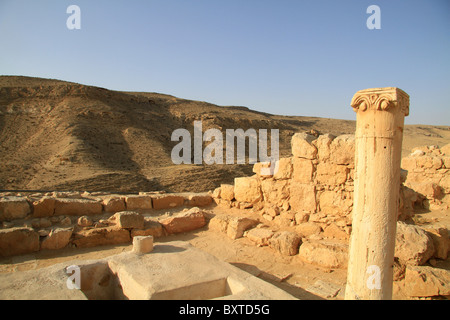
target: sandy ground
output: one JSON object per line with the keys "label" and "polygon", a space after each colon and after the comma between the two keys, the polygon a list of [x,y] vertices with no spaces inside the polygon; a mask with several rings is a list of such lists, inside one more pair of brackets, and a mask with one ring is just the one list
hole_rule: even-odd
{"label": "sandy ground", "polygon": [[[304,290],[319,280],[345,288],[346,270],[342,269],[326,269],[310,265],[301,261],[298,255],[290,257],[282,255],[268,247],[258,247],[245,237],[235,240],[229,239],[226,235],[211,231],[206,227],[192,232],[155,239],[155,246],[159,243],[179,240],[188,242],[194,246],[207,252],[239,268],[273,284],[300,299],[313,300],[319,300],[324,298]],[[131,245],[120,245],[118,246],[106,246],[82,249],[72,248],[50,251],[42,251],[32,254],[0,259],[0,273],[31,270],[42,268],[58,263],[78,259],[84,260],[99,259],[133,249]],[[440,210],[418,214],[417,217],[422,224],[443,225],[450,229],[450,210]],[[210,208],[211,215],[229,214],[252,217],[250,210],[226,209],[219,207]],[[450,258],[445,261],[438,261],[438,267],[450,270]],[[395,290],[394,299],[406,299],[401,291]],[[344,297],[342,292],[332,299],[340,300]],[[270,226],[276,231],[276,226]],[[253,212],[253,218],[257,217]]]}

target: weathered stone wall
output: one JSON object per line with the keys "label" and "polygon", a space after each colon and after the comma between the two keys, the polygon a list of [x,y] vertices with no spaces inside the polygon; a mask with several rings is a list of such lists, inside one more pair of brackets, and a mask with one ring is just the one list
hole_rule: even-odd
{"label": "weathered stone wall", "polygon": [[[264,219],[272,221],[281,226],[296,226],[307,222],[316,223],[324,232],[329,227],[338,238],[347,239],[351,231],[354,184],[355,139],[353,135],[344,135],[336,137],[326,134],[317,137],[306,133],[296,133],[292,139],[292,157],[279,159],[276,165],[274,174],[267,174],[271,163],[256,163],[253,168],[254,176],[235,178],[235,185],[223,185],[212,193],[218,203],[243,208],[252,208],[260,213]],[[429,208],[447,208],[450,203],[450,144],[442,148],[434,147],[415,148],[411,155],[402,160],[402,183],[400,187],[399,220],[404,221],[413,215],[414,207]]]}
{"label": "weathered stone wall", "polygon": [[[210,228],[226,234],[233,239],[244,236],[259,246],[269,246],[284,255],[298,255],[302,261],[325,268],[346,268],[348,261],[348,242],[351,232],[354,184],[355,139],[351,134],[335,137],[328,135],[314,136],[304,133],[298,133],[292,137],[292,157],[280,159],[274,174],[268,174],[269,163],[258,163],[254,165],[255,176],[236,178],[234,186],[224,184],[213,192],[214,201],[220,205],[247,209],[255,215],[253,219],[263,221],[257,227],[249,226],[249,219],[236,217],[231,218],[215,217],[210,221]],[[449,208],[450,145],[441,148],[435,147],[418,148],[409,156],[403,159],[401,179],[395,252],[394,279],[399,287],[404,284],[407,296],[416,297],[450,295],[449,285],[439,287],[434,284],[448,282],[450,271],[439,269],[437,273],[424,264],[435,265],[448,258],[450,243],[448,228],[441,226],[416,226],[411,220],[404,222],[413,216],[415,208]],[[232,228],[235,224],[240,226],[238,234]],[[415,281],[422,274],[426,276],[420,281]]]}
{"label": "weathered stone wall", "polygon": [[236,178],[233,191],[229,185],[222,185],[214,194],[218,203],[226,202],[233,206],[247,208],[252,207],[260,212],[264,219],[275,222],[281,226],[291,226],[309,222],[317,223],[323,230],[332,225],[333,229],[341,231],[340,237],[347,238],[350,232],[351,218],[353,203],[353,191],[355,140],[353,135],[344,135],[336,137],[326,134],[317,137],[306,133],[296,133],[291,140],[293,157],[279,159],[273,175],[268,175],[262,169],[270,167],[270,163],[258,163],[254,165],[254,176],[248,177]]}
{"label": "weathered stone wall", "polygon": [[[155,193],[144,193],[137,195],[119,195],[98,193],[62,192],[52,192],[54,193],[25,195],[9,193],[0,195],[0,257],[17,255],[35,252],[41,250],[49,250],[61,249],[68,246],[83,247],[91,247],[105,245],[131,243],[134,236],[152,236],[156,237],[193,230],[203,227],[207,222],[204,212],[197,208],[212,204],[212,198],[210,194],[204,193],[200,194],[190,193],[175,194]],[[175,209],[172,214],[166,214],[166,209]],[[183,207],[192,207],[192,209],[181,211]],[[162,217],[157,210],[164,210]]]}
{"label": "weathered stone wall", "polygon": [[414,201],[418,204],[423,206],[428,209],[448,209],[450,206],[450,144],[440,148],[436,146],[426,146],[413,149],[410,155],[402,159],[402,168],[408,171],[406,180],[404,184],[407,188],[414,190],[416,194]]}
{"label": "weathered stone wall", "polygon": [[0,194],[0,222],[8,222],[20,219],[31,218],[38,218],[64,216],[69,216],[98,215],[104,213],[113,213],[126,210],[153,210],[169,209],[184,206],[205,206],[212,203],[212,199],[210,195],[206,193],[197,194],[195,193],[185,193],[169,194],[157,192],[151,193],[141,193],[138,195],[117,195],[98,192],[94,193],[82,192],[53,192],[44,194],[38,193],[25,196],[21,194],[7,193]]}

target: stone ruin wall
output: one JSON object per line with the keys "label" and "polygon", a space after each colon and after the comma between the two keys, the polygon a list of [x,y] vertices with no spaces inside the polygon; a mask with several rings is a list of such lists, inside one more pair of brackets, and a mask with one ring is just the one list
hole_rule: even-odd
{"label": "stone ruin wall", "polygon": [[198,208],[212,205],[212,197],[207,193],[190,193],[168,194],[160,192],[143,192],[138,195],[119,195],[97,192],[93,193],[83,192],[54,192],[44,194],[38,193],[26,195],[11,193],[4,193],[0,195],[0,257],[5,257],[31,253],[41,250],[58,250],[69,246],[81,248],[105,245],[130,244],[134,236],[145,236],[162,237],[167,235],[190,231],[203,227],[207,224],[207,212]]}
{"label": "stone ruin wall", "polygon": [[[355,166],[355,135],[342,135],[337,137],[327,134],[316,136],[306,133],[298,133],[293,136],[291,143],[292,157],[279,159],[274,175],[262,175],[261,168],[269,168],[270,163],[258,163],[253,166],[254,176],[236,178],[234,185],[222,185],[214,191],[213,196],[217,204],[226,206],[251,209],[261,215],[264,220],[271,221],[280,227],[295,226],[300,235],[308,236],[311,230],[323,232],[323,236],[337,239],[348,240],[351,232]],[[398,217],[399,222],[412,218],[415,209],[448,209],[450,204],[450,144],[440,148],[436,146],[414,148],[412,154],[402,159],[402,168]]]}
{"label": "stone ruin wall", "polygon": [[426,146],[414,148],[409,156],[402,158],[401,167],[407,171],[407,176],[404,182],[404,192],[405,198],[425,209],[448,209],[450,206],[450,143],[441,148],[434,146]]}
{"label": "stone ruin wall", "polygon": [[258,163],[254,165],[253,171],[255,175],[251,177],[236,178],[234,186],[224,185],[214,191],[213,195],[218,204],[234,206],[244,208],[251,208],[261,214],[263,219],[273,222],[281,227],[300,225],[307,222],[314,222],[324,230],[331,225],[342,233],[339,237],[348,239],[351,229],[351,213],[353,204],[355,140],[354,135],[344,135],[337,137],[327,134],[318,137],[305,133],[297,133],[291,139],[292,157],[279,159],[274,175],[261,175],[261,169],[270,167],[268,163]]}
{"label": "stone ruin wall", "polygon": [[[209,228],[222,232],[232,239],[236,239],[235,225],[241,225],[238,236],[244,236],[259,246],[269,246],[284,255],[292,256],[297,255],[302,262],[328,269],[348,268],[348,245],[352,227],[352,211],[353,207],[355,139],[353,135],[344,135],[336,137],[327,134],[316,137],[305,133],[296,133],[291,140],[292,157],[279,159],[277,171],[272,175],[262,175],[261,168],[269,168],[269,163],[258,163],[254,165],[255,176],[236,178],[234,185],[223,184],[212,193],[216,203],[221,206],[247,209],[252,219],[243,218],[239,221],[221,217],[214,217],[209,223]],[[403,157],[399,198],[394,265],[394,291],[400,291],[412,298],[450,295],[450,271],[438,267],[440,263],[448,258],[450,247],[449,233],[446,226],[434,225],[417,225],[414,215],[416,209],[424,213],[428,209],[448,209],[450,204],[450,144],[440,148],[433,146],[414,149],[411,155]],[[254,220],[264,221],[255,228]],[[274,232],[273,224],[279,230]]]}

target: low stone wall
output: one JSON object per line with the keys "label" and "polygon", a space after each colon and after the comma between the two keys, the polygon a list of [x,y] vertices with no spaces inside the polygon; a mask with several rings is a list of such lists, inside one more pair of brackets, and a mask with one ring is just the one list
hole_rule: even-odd
{"label": "low stone wall", "polygon": [[82,192],[53,192],[42,194],[35,193],[25,196],[21,194],[7,193],[0,194],[0,222],[9,222],[15,220],[29,218],[37,218],[61,216],[67,215],[68,216],[99,215],[103,213],[113,213],[126,210],[155,210],[170,209],[183,206],[205,206],[212,203],[212,197],[207,193],[181,193],[169,194],[157,192],[155,193],[142,193],[138,195],[118,195],[98,192],[94,193]]}
{"label": "low stone wall", "polygon": [[[191,193],[174,194],[156,193],[144,193],[137,195],[118,195],[98,193],[62,192],[25,195],[11,193],[3,194],[0,200],[0,257],[19,255],[48,249],[52,250],[64,248],[68,246],[83,247],[91,247],[103,245],[131,243],[133,237],[151,235],[156,237],[194,230],[203,227],[207,222],[205,213],[198,208],[212,204],[212,196],[206,193],[199,194]],[[174,209],[175,213],[158,217],[160,210]],[[187,207],[182,211],[182,207]]]}

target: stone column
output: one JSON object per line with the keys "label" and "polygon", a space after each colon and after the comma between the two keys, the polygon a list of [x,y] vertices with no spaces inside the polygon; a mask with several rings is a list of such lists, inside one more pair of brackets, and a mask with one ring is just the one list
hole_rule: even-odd
{"label": "stone column", "polygon": [[358,91],[352,99],[351,105],[357,114],[356,133],[354,200],[352,230],[350,242],[347,280],[345,299],[360,299],[383,300],[392,299],[394,253],[396,226],[398,211],[400,180],[400,170],[404,117],[409,114],[409,95],[397,88],[378,88]]}
{"label": "stone column", "polygon": [[139,254],[144,254],[149,253],[153,251],[153,236],[136,236],[134,237],[133,238],[133,247],[132,251]]}

